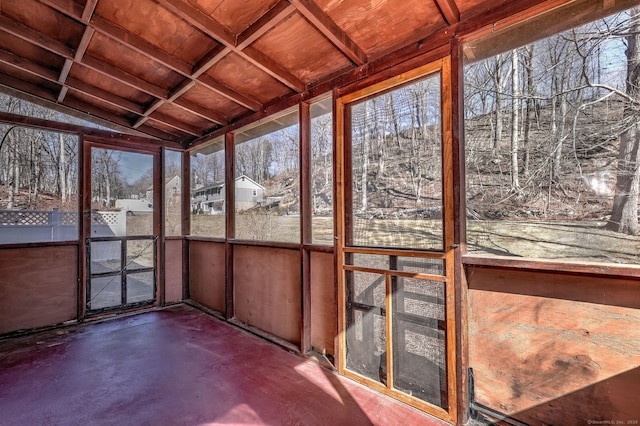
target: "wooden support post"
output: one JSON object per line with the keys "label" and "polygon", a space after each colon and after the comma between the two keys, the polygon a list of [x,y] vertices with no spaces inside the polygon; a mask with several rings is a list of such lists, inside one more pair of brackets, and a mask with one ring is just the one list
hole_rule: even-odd
{"label": "wooden support post", "polygon": [[183,259],[182,265],[183,269],[182,278],[183,276],[183,292],[182,290],[183,299],[190,299],[190,269],[189,242],[186,236],[190,235],[191,204],[190,185],[190,152],[184,151],[182,155],[182,167],[181,186],[182,202],[181,233],[183,237],[182,253]]}
{"label": "wooden support post", "polygon": [[299,108],[300,151],[300,168],[301,234],[302,242],[300,255],[302,271],[301,276],[301,338],[300,349],[303,354],[308,352],[312,349],[311,334],[311,275],[310,252],[305,246],[312,243],[312,232],[311,219],[312,213],[311,192],[311,127],[310,104],[307,102],[302,102]]}
{"label": "wooden support post", "polygon": [[230,319],[235,316],[234,299],[234,273],[233,244],[229,241],[235,237],[235,150],[234,133],[227,133],[225,136],[225,225],[225,262],[226,266],[225,283],[225,318]]}

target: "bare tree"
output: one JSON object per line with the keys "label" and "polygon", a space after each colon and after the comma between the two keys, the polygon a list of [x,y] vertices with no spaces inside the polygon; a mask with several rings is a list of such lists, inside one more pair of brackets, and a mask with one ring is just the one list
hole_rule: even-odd
{"label": "bare tree", "polygon": [[638,101],[640,97],[640,8],[635,8],[630,11],[630,25],[626,39],[627,74],[626,81],[626,95],[636,102],[626,102],[624,107],[623,118],[625,125],[625,130],[620,137],[620,145],[618,154],[617,175],[613,206],[608,228],[620,232],[635,235],[639,234],[638,215],[638,198],[640,179],[640,128],[638,108]]}

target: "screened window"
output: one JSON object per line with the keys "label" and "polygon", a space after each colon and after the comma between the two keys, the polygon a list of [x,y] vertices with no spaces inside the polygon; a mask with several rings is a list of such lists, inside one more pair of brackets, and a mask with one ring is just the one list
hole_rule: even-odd
{"label": "screened window", "polygon": [[221,238],[225,238],[225,161],[224,138],[220,138],[207,145],[196,150],[191,153],[191,235]]}
{"label": "screened window", "polygon": [[235,237],[239,239],[300,243],[300,189],[298,108],[295,108],[277,116],[241,129],[235,133]]}
{"label": "screened window", "polygon": [[74,135],[12,125],[0,125],[0,244],[78,240],[78,137]]}
{"label": "screened window", "polygon": [[[638,212],[640,117],[637,106],[640,99],[640,46],[635,38],[640,29],[640,14],[633,8],[511,50],[491,52],[492,46],[503,45],[517,30],[466,45],[468,59],[465,68],[465,123],[468,251],[472,253],[576,261],[627,263],[636,263],[639,239]],[[488,51],[492,53],[485,58],[477,56]]]}
{"label": "screened window", "polygon": [[177,151],[167,150],[166,149],[164,159],[165,193],[165,235],[170,236],[181,235],[182,211],[182,153]]}
{"label": "screened window", "polygon": [[312,243],[317,244],[326,244],[333,245],[334,241],[333,236],[334,229],[333,216],[333,130],[332,97],[313,103],[310,108],[311,116],[311,176],[312,226]]}
{"label": "screened window", "polygon": [[434,75],[353,105],[351,109],[351,211],[350,218],[352,225],[347,238],[349,245],[374,247],[399,248],[442,249],[443,227],[442,163],[441,158],[442,134],[440,74]]}

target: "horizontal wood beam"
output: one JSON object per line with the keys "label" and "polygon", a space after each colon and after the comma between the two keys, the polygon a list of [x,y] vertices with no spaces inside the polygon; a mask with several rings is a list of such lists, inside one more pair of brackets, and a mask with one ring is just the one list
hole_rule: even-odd
{"label": "horizontal wood beam", "polygon": [[259,68],[284,84],[298,92],[303,92],[306,88],[306,84],[276,63],[269,57],[252,47],[247,47],[242,51],[242,56]]}
{"label": "horizontal wood beam", "polygon": [[253,111],[259,111],[262,107],[261,103],[245,95],[240,93],[229,87],[219,82],[212,77],[205,74],[200,77],[197,82],[207,88],[223,96],[244,107]]}
{"label": "horizontal wood beam", "polygon": [[117,80],[133,88],[158,98],[167,100],[168,92],[164,89],[154,85],[128,73],[120,69],[107,64],[91,56],[85,55],[82,60],[82,64],[93,70]]}
{"label": "horizontal wood beam", "polygon": [[184,99],[176,99],[173,104],[182,108],[187,111],[192,113],[202,118],[206,119],[215,123],[223,126],[228,124],[229,120],[225,117],[221,115],[211,111],[192,102],[188,101]]}
{"label": "horizontal wood beam", "polygon": [[143,114],[144,110],[142,106],[127,99],[123,98],[74,78],[69,77],[66,82],[66,86],[93,98],[100,101],[105,102],[117,107],[121,108],[138,115]]}
{"label": "horizontal wood beam", "polygon": [[337,25],[313,0],[290,0],[299,12],[319,31],[345,55],[358,66],[365,64],[367,61],[367,56],[349,36],[341,29]]}
{"label": "horizontal wood beam", "polygon": [[235,37],[221,24],[209,16],[199,10],[180,0],[155,0],[162,6],[201,31],[217,40],[227,46],[231,46],[235,45]]}
{"label": "horizontal wood beam", "polygon": [[91,18],[91,25],[98,31],[104,35],[161,64],[185,76],[189,76],[192,70],[191,66],[185,62],[159,48],[146,40],[96,15]]}
{"label": "horizontal wood beam", "polygon": [[13,20],[3,15],[0,15],[0,29],[1,29],[15,36],[49,51],[59,55],[66,59],[72,59],[74,55],[73,49],[61,42]]}
{"label": "horizontal wood beam", "polygon": [[[83,5],[73,0],[40,0],[40,2],[50,7],[55,10],[64,14],[76,20],[81,21],[83,16],[83,14],[86,9]],[[93,0],[87,2],[91,3]]]}
{"label": "horizontal wood beam", "polygon": [[86,0],[85,6],[83,11],[82,14],[82,21],[86,23],[89,22],[94,13],[98,0]]}
{"label": "horizontal wood beam", "polygon": [[49,68],[43,66],[39,64],[15,55],[13,53],[0,49],[0,62],[8,65],[20,71],[25,71],[36,76],[52,82],[58,82],[58,72]]}
{"label": "horizontal wood beam", "polygon": [[188,124],[184,122],[157,111],[155,111],[152,115],[148,116],[148,119],[160,122],[190,135],[198,137],[202,136],[203,132],[199,129]]}

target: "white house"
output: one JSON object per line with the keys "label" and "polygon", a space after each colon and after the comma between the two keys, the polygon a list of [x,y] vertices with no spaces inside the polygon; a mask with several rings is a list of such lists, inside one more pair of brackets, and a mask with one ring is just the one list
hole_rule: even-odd
{"label": "white house", "polygon": [[[192,210],[212,214],[219,214],[224,211],[225,195],[224,182],[220,182],[193,190],[191,195],[192,201]],[[256,206],[264,202],[264,187],[245,175],[235,178],[235,204],[237,210],[245,210]]]}

